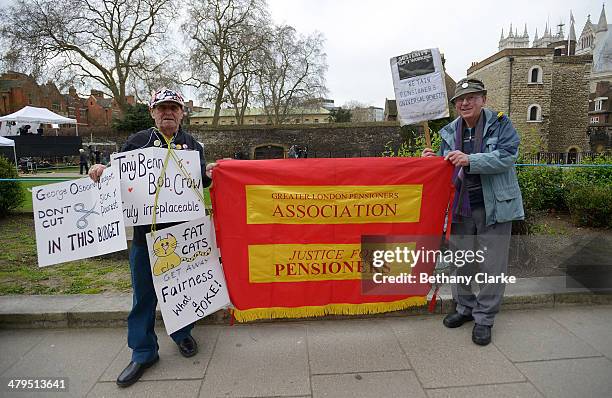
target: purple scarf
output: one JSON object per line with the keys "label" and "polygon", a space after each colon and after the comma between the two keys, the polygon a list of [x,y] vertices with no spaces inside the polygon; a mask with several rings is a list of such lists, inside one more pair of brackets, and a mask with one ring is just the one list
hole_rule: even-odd
{"label": "purple scarf", "polygon": [[[471,217],[471,211],[469,197],[469,193],[464,182],[465,173],[462,166],[460,166],[455,168],[453,175],[453,180],[456,189],[455,196],[455,200],[453,204],[453,216],[455,220],[460,221],[462,217]],[[483,134],[486,116],[482,110],[476,126],[474,145],[473,144],[472,153],[478,153],[483,151]],[[463,152],[463,136],[464,122],[462,118],[459,118],[455,133],[455,150],[459,150]]]}

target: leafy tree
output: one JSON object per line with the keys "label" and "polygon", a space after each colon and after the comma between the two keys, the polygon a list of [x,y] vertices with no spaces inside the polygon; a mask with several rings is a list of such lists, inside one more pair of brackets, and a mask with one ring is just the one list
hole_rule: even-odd
{"label": "leafy tree", "polygon": [[149,109],[147,105],[139,103],[133,106],[128,106],[128,108],[124,115],[124,119],[113,119],[113,129],[118,132],[123,133],[131,134],[154,126],[154,121],[150,115]]}
{"label": "leafy tree", "polygon": [[329,115],[330,122],[341,123],[347,123],[351,122],[352,114],[350,110],[341,107],[339,108],[335,108],[330,111],[330,117]]}
{"label": "leafy tree", "polygon": [[[13,210],[19,208],[25,200],[25,190],[21,184],[17,181],[0,181],[0,217],[6,216],[10,210]],[[7,179],[17,178],[18,174],[13,163],[8,160],[3,156],[0,156],[0,178]]]}

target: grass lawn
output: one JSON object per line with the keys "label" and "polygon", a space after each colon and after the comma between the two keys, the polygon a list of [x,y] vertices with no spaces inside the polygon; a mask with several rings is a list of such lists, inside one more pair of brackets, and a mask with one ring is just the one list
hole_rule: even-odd
{"label": "grass lawn", "polygon": [[32,214],[23,213],[10,215],[0,220],[0,233],[3,249],[0,253],[0,295],[17,294],[87,294],[107,292],[129,292],[131,288],[131,280],[127,252],[120,252],[100,257],[74,261],[68,263],[39,268],[37,262],[36,245],[34,231],[34,223]]}
{"label": "grass lawn", "polygon": [[34,181],[20,181],[21,185],[27,190],[24,203],[22,205],[17,211],[22,212],[27,212],[31,213],[33,211],[32,204],[32,199],[31,190],[33,187],[50,184],[60,182],[62,181],[42,181],[36,180]]}
{"label": "grass lawn", "polygon": [[[0,235],[2,239],[2,249],[0,253],[0,295],[19,294],[90,294],[108,292],[131,292],[131,277],[129,268],[127,251],[40,268],[38,266],[31,195],[28,191],[28,204],[23,206],[21,213],[13,213],[4,218],[0,218]],[[26,188],[53,182],[23,182]],[[205,190],[205,200],[210,207],[210,196],[208,190]]]}

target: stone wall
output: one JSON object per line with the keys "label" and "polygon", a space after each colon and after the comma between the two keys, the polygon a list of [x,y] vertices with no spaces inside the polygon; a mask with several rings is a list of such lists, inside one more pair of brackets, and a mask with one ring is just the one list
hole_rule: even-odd
{"label": "stone wall", "polygon": [[[550,151],[549,145],[551,106],[551,93],[554,70],[552,66],[553,56],[552,51],[549,55],[533,57],[529,56],[513,57],[513,73],[510,112],[510,117],[522,140],[522,149],[529,152]],[[529,74],[531,69],[536,66],[540,67],[542,74],[542,83],[529,83]],[[538,105],[540,109],[540,121],[529,121],[529,108],[533,105]]]}
{"label": "stone wall", "polygon": [[[269,146],[281,147],[285,155],[292,145],[307,147],[309,157],[350,157],[381,156],[387,144],[396,151],[403,141],[400,131],[400,125],[396,122],[378,122],[376,123],[350,124],[334,124],[311,126],[300,125],[292,126],[220,126],[215,128],[200,126],[189,126],[185,128],[204,144],[207,162],[226,157],[233,157],[240,152],[245,158],[253,159],[256,147]],[[93,142],[116,142],[119,149],[128,137],[103,133],[99,131],[93,133]],[[79,133],[83,138],[83,146],[89,145],[89,129]],[[74,135],[74,129],[65,133]]]}
{"label": "stone wall", "polygon": [[551,100],[551,108],[555,111],[551,114],[550,123],[550,151],[566,152],[571,148],[576,148],[580,151],[589,151],[589,145],[587,131],[589,123],[588,114],[589,79],[591,66],[590,62],[571,62],[563,57],[556,57],[553,64],[554,72]]}
{"label": "stone wall", "polygon": [[[576,147],[580,150],[588,150],[586,131],[588,124],[588,79],[590,67],[590,60],[588,56],[554,56],[552,49],[506,49],[469,68],[467,76],[481,79],[488,91],[487,106],[493,110],[505,112],[509,115],[521,138],[521,150],[535,151],[567,152],[570,147]],[[543,75],[541,83],[529,83],[529,72],[534,65],[541,67]],[[541,121],[529,121],[529,107],[535,104],[541,107]]]}
{"label": "stone wall", "polygon": [[251,159],[255,158],[255,149],[261,146],[271,146],[282,147],[285,154],[292,145],[307,147],[309,157],[349,157],[380,156],[385,148],[385,144],[389,144],[392,148],[397,149],[403,141],[400,132],[400,127],[397,123],[390,122],[366,123],[360,125],[292,126],[239,126],[213,128],[200,126],[189,126],[189,131],[205,144],[207,160],[211,161],[226,157],[233,157],[239,152],[245,157]]}
{"label": "stone wall", "polygon": [[510,81],[510,63],[508,58],[501,58],[489,64],[485,65],[480,69],[473,71],[467,75],[471,78],[477,78],[483,82],[487,91],[487,107],[504,113],[508,113],[508,105]]}

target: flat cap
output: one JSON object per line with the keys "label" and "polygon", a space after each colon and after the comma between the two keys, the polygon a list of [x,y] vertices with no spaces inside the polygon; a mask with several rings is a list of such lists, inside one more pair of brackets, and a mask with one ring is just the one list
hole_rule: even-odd
{"label": "flat cap", "polygon": [[454,103],[456,99],[464,95],[471,93],[481,93],[486,96],[487,91],[485,87],[483,82],[477,79],[473,78],[464,78],[459,81],[456,86],[455,95],[450,99],[451,103]]}

